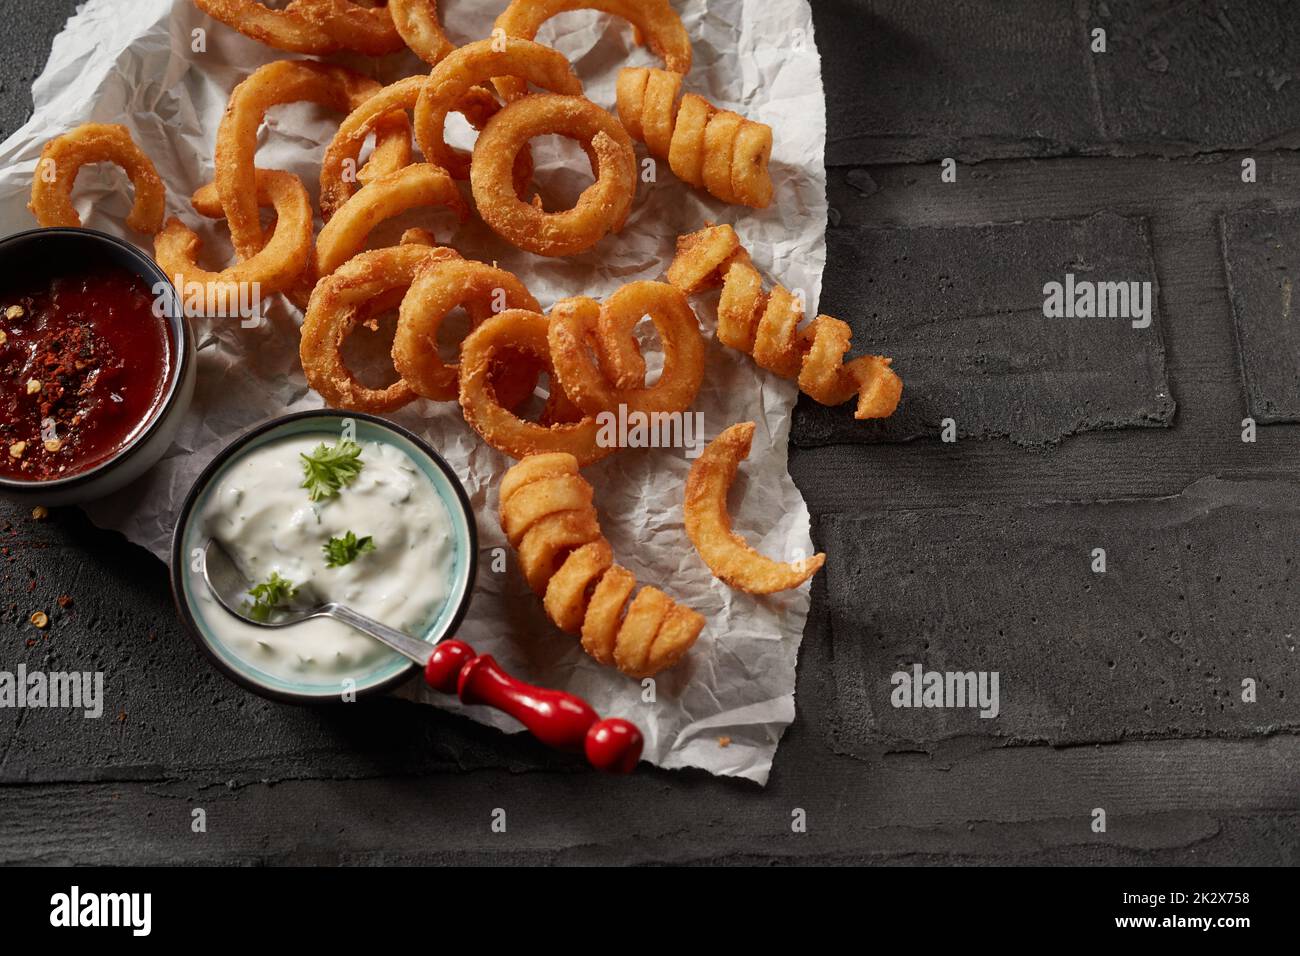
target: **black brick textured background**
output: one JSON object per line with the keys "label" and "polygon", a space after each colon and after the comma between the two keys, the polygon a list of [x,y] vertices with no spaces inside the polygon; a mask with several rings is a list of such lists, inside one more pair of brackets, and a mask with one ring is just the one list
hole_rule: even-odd
{"label": "black brick textured background", "polygon": [[[1300,863],[1300,600],[1293,567],[1300,527],[1300,340],[1290,308],[1300,242],[1300,21],[1288,0],[958,0],[813,0],[827,90],[832,230],[822,309],[854,323],[856,339],[894,354],[910,390],[898,422],[865,429],[840,412],[800,403],[790,460],[830,563],[814,584],[814,604],[800,662],[797,720],[783,740],[769,788],[645,768],[629,779],[603,779],[530,743],[398,700],[322,712],[276,705],[244,693],[208,669],[174,620],[161,564],[67,509],[42,522],[0,503],[0,667],[103,668],[112,714],[95,722],[57,711],[0,711],[0,862],[639,862],[672,861]],[[29,88],[74,0],[1,1],[0,135],[8,136],[30,111]],[[1157,292],[1154,326],[1041,319],[1041,284],[1069,272],[1151,281]],[[915,660],[939,669],[998,669],[1002,717],[890,708],[889,672]],[[509,835],[490,834],[490,812],[507,807]],[[208,834],[190,833],[191,808],[207,809]],[[1241,442],[1243,417],[1264,421],[1253,444]],[[958,421],[959,442],[935,437],[943,417]],[[956,184],[939,181],[944,156],[960,161]],[[790,833],[794,807],[808,811],[809,833]],[[1092,808],[1107,809],[1107,833],[1090,831]],[[1088,50],[1095,27],[1107,30],[1107,53]],[[26,624],[34,609],[51,612],[46,632]],[[1257,680],[1258,702],[1240,701],[1244,677]],[[1244,158],[1258,162],[1258,183],[1240,181]],[[1106,548],[1107,573],[1092,572],[1090,553]]]}

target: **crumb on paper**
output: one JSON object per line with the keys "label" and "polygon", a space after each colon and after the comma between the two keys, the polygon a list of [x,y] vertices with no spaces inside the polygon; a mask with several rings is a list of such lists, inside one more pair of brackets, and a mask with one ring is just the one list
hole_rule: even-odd
{"label": "crumb on paper", "polygon": [[729,747],[733,739],[729,736],[722,736],[718,738],[718,743],[719,747],[724,748]]}
{"label": "crumb on paper", "polygon": [[48,517],[49,513],[48,509],[42,505],[38,505],[31,511],[31,516],[33,520],[40,521],[44,520]]}

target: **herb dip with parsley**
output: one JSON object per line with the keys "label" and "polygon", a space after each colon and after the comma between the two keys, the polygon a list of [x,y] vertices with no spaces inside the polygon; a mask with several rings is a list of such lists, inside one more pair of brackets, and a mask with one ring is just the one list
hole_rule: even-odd
{"label": "herb dip with parsley", "polygon": [[[210,495],[202,518],[206,533],[220,542],[253,586],[244,611],[273,621],[285,606],[305,607],[336,601],[417,638],[435,619],[447,599],[453,572],[454,542],[449,515],[432,482],[402,450],[382,442],[344,442],[334,432],[293,436],[268,443],[243,455],[228,467]],[[247,663],[271,675],[294,681],[329,683],[368,672],[394,654],[381,643],[341,623],[326,619],[312,619],[280,629],[260,628],[226,613],[204,589],[198,596],[205,604],[204,617],[221,641]]]}

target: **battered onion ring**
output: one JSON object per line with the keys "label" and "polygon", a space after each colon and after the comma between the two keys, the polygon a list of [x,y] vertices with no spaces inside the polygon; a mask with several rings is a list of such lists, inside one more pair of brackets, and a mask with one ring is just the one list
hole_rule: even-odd
{"label": "battered onion ring", "polygon": [[408,47],[430,66],[435,65],[455,49],[455,45],[448,39],[439,22],[437,0],[389,0],[388,7],[397,30]]}
{"label": "battered onion ring", "polygon": [[418,395],[403,378],[382,389],[371,388],[358,381],[343,360],[340,350],[343,341],[357,323],[360,310],[373,300],[398,292],[405,293],[420,268],[433,261],[460,258],[454,250],[442,247],[429,248],[421,245],[403,245],[361,253],[318,282],[301,328],[300,357],[308,384],[332,407],[380,413],[392,411],[413,401]]}
{"label": "battered onion ring", "polygon": [[[312,263],[311,246],[309,242],[307,265],[289,285],[279,290],[298,308],[305,311],[315,281],[315,273]],[[208,183],[196,190],[191,199],[191,205],[198,214],[210,219],[219,220],[224,219],[224,211],[214,183]],[[259,208],[274,208],[265,189],[256,194]],[[236,261],[246,263],[247,259],[239,257],[236,251]],[[259,175],[266,171],[256,170]]]}
{"label": "battered onion ring", "polygon": [[165,188],[152,162],[137,146],[125,126],[94,123],[85,123],[45,143],[35,170],[28,208],[42,227],[81,227],[81,220],[72,203],[71,194],[81,166],[102,162],[111,162],[121,167],[132,181],[136,197],[126,223],[134,231],[152,235],[161,228],[165,212]]}
{"label": "battered onion ring", "polygon": [[341,44],[341,48],[372,56],[379,56],[405,49],[406,44],[396,27],[390,10],[383,6],[366,7],[347,0],[294,0],[292,7],[307,21],[318,26],[332,39]]}
{"label": "battered onion ring", "polygon": [[[459,365],[443,363],[438,350],[438,329],[445,316],[458,306],[464,306],[475,329],[498,312],[513,308],[537,313],[540,306],[516,276],[506,271],[476,261],[456,260],[430,263],[419,272],[402,303],[391,354],[397,371],[420,396],[440,401],[456,401],[458,394]],[[520,395],[513,401],[503,401],[507,407],[519,403]],[[536,378],[535,374],[525,390],[531,392]]]}
{"label": "battered onion ring", "polygon": [[[566,395],[584,412],[593,415],[625,405],[629,412],[670,413],[683,411],[693,403],[704,378],[705,348],[696,317],[683,294],[665,283],[642,281],[623,286],[601,306],[586,298],[563,300],[552,309],[548,338],[553,366]],[[647,314],[652,319],[662,343],[665,364],[656,384],[644,385],[644,363],[632,331]],[[621,388],[613,382],[634,382]],[[628,355],[635,355],[635,361],[629,364]]]}
{"label": "battered onion ring", "polygon": [[396,31],[386,8],[367,8],[342,0],[295,0],[283,9],[272,9],[257,0],[193,0],[197,8],[248,37],[275,48],[293,52],[320,55],[346,50],[372,55],[388,53],[402,49],[404,43]]}
{"label": "battered onion ring", "polygon": [[585,417],[578,421],[548,426],[520,419],[502,406],[491,379],[492,367],[509,356],[530,358],[548,371],[552,390],[561,388],[552,366],[547,336],[548,320],[537,312],[511,309],[485,321],[463,341],[460,358],[459,400],[466,420],[490,446],[514,458],[545,452],[568,452],[583,465],[599,460],[615,451],[616,447],[601,447],[598,443],[600,428],[594,417]]}
{"label": "battered onion ring", "polygon": [[443,206],[451,210],[462,223],[469,217],[469,209],[455,184],[442,168],[431,164],[413,164],[381,177],[353,196],[321,230],[316,242],[315,271],[318,276],[328,275],[365,248],[368,235],[381,222],[392,218],[412,208],[430,206]]}
{"label": "battered onion ring", "polygon": [[[395,111],[414,109],[428,80],[425,76],[413,76],[385,87],[364,102],[345,118],[323,157],[320,178],[320,203],[322,216],[327,222],[356,191],[357,186],[344,174],[349,162],[355,166],[366,138],[380,127],[387,116]],[[473,127],[481,130],[501,107],[494,96],[482,86],[471,86],[456,99],[453,109],[462,113]],[[514,170],[517,191],[522,194],[532,176],[531,155],[521,154]],[[430,162],[439,164],[426,153],[425,158]]]}
{"label": "battered onion ring", "polygon": [[579,473],[577,460],[570,454],[542,454],[525,458],[505,473],[500,492],[500,520],[509,541],[518,550],[519,564],[530,587],[541,596],[548,616],[562,631],[581,635],[582,647],[595,659],[637,679],[652,675],[677,664],[695,642],[706,623],[700,614],[677,604],[656,588],[644,587],[623,612],[638,583],[630,571],[614,563],[612,551],[600,528],[591,486]]}
{"label": "battered onion ring", "polygon": [[[517,247],[546,257],[569,256],[588,250],[606,235],[622,228],[636,193],[636,161],[631,141],[621,124],[610,114],[582,97],[540,94],[510,103],[489,122],[475,145],[470,181],[481,218],[496,232]],[[569,211],[551,213],[520,199],[511,176],[516,157],[532,138],[549,133],[559,133],[588,144],[597,178]]]}
{"label": "battered onion ring", "polygon": [[172,217],[155,237],[155,259],[184,295],[186,287],[197,282],[207,286],[211,296],[214,286],[222,286],[219,293],[239,301],[240,286],[258,283],[261,293],[266,294],[284,290],[298,278],[309,261],[312,233],[312,211],[309,197],[301,181],[293,174],[276,170],[257,170],[258,198],[276,210],[276,225],[269,241],[257,254],[220,272],[206,271],[195,264],[201,249],[201,239],[178,219]]}
{"label": "battered onion ring", "polygon": [[753,421],[731,425],[709,444],[691,467],[686,486],[684,513],[686,530],[704,562],[717,577],[732,587],[753,594],[768,594],[797,587],[818,571],[825,562],[825,554],[820,553],[794,564],[775,561],[757,552],[732,530],[726,499],[740,462],[748,457],[755,428]]}
{"label": "battered onion ring", "polygon": [[452,52],[435,67],[420,90],[414,113],[415,137],[427,161],[441,164],[457,179],[469,178],[470,156],[445,144],[445,118],[469,90],[496,75],[515,76],[556,93],[577,96],[582,95],[582,86],[567,59],[555,50],[527,40],[509,38],[502,41],[490,39],[468,44]]}
{"label": "battered onion ring", "polygon": [[319,25],[308,20],[292,4],[287,9],[271,9],[256,0],[193,0],[197,8],[241,33],[268,46],[287,51],[319,55],[338,51],[343,47]]}
{"label": "battered onion ring", "polygon": [[[560,13],[577,10],[596,10],[622,18],[634,26],[638,43],[646,43],[664,62],[667,70],[683,75],[689,72],[692,62],[692,51],[689,36],[680,18],[667,0],[514,0],[495,21],[494,30],[503,30],[507,36],[533,40],[542,24]],[[518,98],[526,92],[524,85],[515,77],[499,77],[493,81],[501,95],[508,101]]]}
{"label": "battered onion ring", "polygon": [[[244,259],[256,253],[265,242],[259,218],[255,179],[255,157],[258,131],[269,108],[283,103],[308,101],[345,114],[353,111],[383,87],[376,81],[344,67],[308,61],[284,60],[265,64],[233,89],[217,135],[215,157],[215,182],[237,255]],[[397,110],[376,124],[376,146],[362,178],[379,176],[409,164],[411,151],[410,126],[404,113]]]}

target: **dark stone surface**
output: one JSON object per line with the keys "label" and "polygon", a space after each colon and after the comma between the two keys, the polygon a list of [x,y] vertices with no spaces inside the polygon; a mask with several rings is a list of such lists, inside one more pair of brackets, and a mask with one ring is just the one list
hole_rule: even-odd
{"label": "dark stone surface", "polygon": [[825,65],[834,63],[841,79],[826,84],[828,117],[827,165],[936,161],[951,156],[963,161],[998,157],[1052,155],[1073,152],[1101,139],[1088,82],[1086,41],[1071,0],[966,0],[938,5],[902,0],[820,0],[813,5],[816,35]]}
{"label": "dark stone surface", "polygon": [[[1288,0],[1253,0],[1247,3],[1206,0],[967,0],[940,4],[895,0],[819,0],[813,4],[817,38],[825,60],[843,71],[845,83],[828,84],[828,113],[837,118],[828,135],[827,163],[831,165],[933,162],[952,156],[960,161],[1070,155],[1188,155],[1226,149],[1296,147],[1300,142],[1300,102],[1293,92],[1300,77],[1300,22]],[[1092,53],[1092,30],[1106,30],[1107,51]]]}
{"label": "dark stone surface", "polygon": [[1293,291],[1300,271],[1296,258],[1300,250],[1300,211],[1289,209],[1278,211],[1247,210],[1223,216],[1222,223],[1225,262],[1241,358],[1243,381],[1250,415],[1259,423],[1300,422],[1300,327],[1292,310]]}
{"label": "dark stone surface", "polygon": [[[955,737],[977,737],[996,745],[1046,743],[1058,746],[1156,737],[1209,736],[1242,737],[1300,728],[1300,700],[1295,692],[1296,637],[1293,610],[1300,598],[1293,568],[1294,543],[1300,531],[1300,484],[1293,482],[1227,482],[1206,478],[1177,497],[1089,503],[1071,502],[1008,508],[965,507],[822,517],[817,521],[818,545],[827,551],[830,630],[835,662],[835,713],[825,730],[838,751],[852,753],[938,748]],[[999,713],[985,719],[974,709],[921,709],[891,705],[891,674],[910,671],[915,662],[940,671],[999,673]],[[1242,680],[1255,681],[1257,702],[1242,703]],[[1094,571],[1094,549],[1104,549],[1104,572]]]}
{"label": "dark stone surface", "polygon": [[[77,0],[39,0],[38,4],[27,0],[0,0],[0,23],[5,24],[5,38],[2,42],[3,58],[0,62],[0,140],[8,137],[29,118],[32,110],[31,85],[43,70],[54,38],[77,7]],[[13,231],[15,225],[5,223],[5,232]]]}
{"label": "dark stone surface", "polygon": [[[851,404],[831,409],[804,398],[799,404],[791,439],[800,445],[938,437],[944,420],[952,418],[958,438],[1008,437],[1017,444],[1044,445],[1087,430],[1170,425],[1176,407],[1166,378],[1158,286],[1147,220],[1103,213],[1084,219],[959,226],[896,228],[843,227],[829,230],[829,260],[820,310],[851,322],[855,349],[891,356],[906,385],[900,408],[892,418],[867,424],[853,419]],[[1044,318],[1044,283],[1066,281],[1067,272],[1081,282],[1147,282],[1152,293],[1150,327],[1134,328],[1128,318]]]}
{"label": "dark stone surface", "polygon": [[[519,737],[508,738],[433,709],[391,700],[339,710],[309,710],[262,702],[214,675],[176,624],[161,563],[68,509],[35,523],[26,509],[0,503],[0,649],[0,666],[104,667],[114,711],[96,722],[49,710],[0,710],[0,862],[423,863],[829,862],[930,863],[1300,863],[1300,735],[1295,733],[1295,655],[1276,639],[1298,606],[1290,567],[1296,504],[1283,494],[1300,473],[1300,427],[1265,427],[1254,445],[1239,441],[1245,406],[1218,219],[1220,214],[1293,205],[1300,192],[1300,158],[1285,149],[1257,151],[1259,183],[1241,184],[1238,156],[1116,158],[1123,151],[1202,153],[1235,137],[1268,139],[1293,124],[1292,85],[1250,70],[1290,70],[1293,24],[1267,20],[1283,3],[1150,6],[1168,71],[1146,75],[1141,45],[1126,46],[1137,6],[1111,2],[1113,58],[1098,81],[1109,103],[1151,104],[1149,128],[1169,131],[1143,146],[1140,109],[1106,113],[1126,142],[1105,138],[1079,48],[1090,3],[814,2],[829,102],[830,160],[863,165],[831,172],[829,194],[839,228],[975,232],[987,223],[1085,220],[1099,212],[1143,224],[1143,268],[1158,278],[1165,376],[1179,405],[1170,427],[1085,432],[1037,450],[1002,440],[792,446],[790,459],[831,566],[817,578],[800,663],[796,721],[783,739],[769,787],[643,768],[629,780],[600,777]],[[879,721],[884,650],[910,654],[930,633],[918,619],[943,613],[947,661],[1009,660],[1005,701],[1033,705],[972,731],[955,720],[906,726],[892,709]],[[29,85],[73,2],[0,3],[12,33],[0,42],[0,120],[10,132],[30,109]],[[890,159],[1051,155],[1094,151],[1105,158],[1016,159],[961,167],[957,185],[940,184],[936,165],[878,165]],[[861,328],[866,316],[834,241],[824,303]],[[1245,659],[1271,681],[1255,711],[1219,705]],[[1107,591],[1070,555],[1095,533],[1109,535]],[[1145,621],[1143,642],[1084,617],[1087,583],[1103,621]],[[931,314],[945,303],[922,281],[904,316]],[[1058,637],[1032,662],[1034,620]],[[908,580],[926,572],[955,580],[937,593]],[[1057,747],[1014,739],[1013,725],[1033,740],[1121,742]],[[1220,11],[1239,35],[1208,40]],[[508,834],[487,830],[495,807],[509,812]],[[1107,808],[1108,832],[1091,833],[1089,810]],[[808,811],[809,833],[790,833],[792,808]],[[193,808],[208,810],[209,833],[190,832]],[[1181,99],[1186,82],[1199,83],[1206,107]],[[1148,661],[1150,684],[1116,675]],[[1113,254],[1107,234],[1083,250],[1098,258]],[[43,633],[25,622],[36,608],[52,614]],[[912,255],[916,276],[939,273]],[[1253,56],[1241,78],[1226,74]],[[1043,339],[1044,355],[1066,340]]]}

